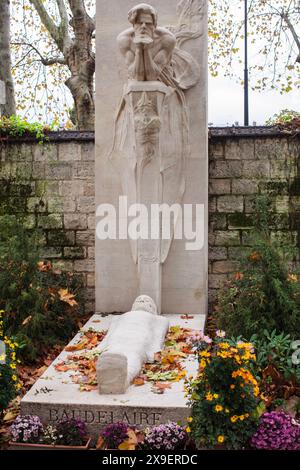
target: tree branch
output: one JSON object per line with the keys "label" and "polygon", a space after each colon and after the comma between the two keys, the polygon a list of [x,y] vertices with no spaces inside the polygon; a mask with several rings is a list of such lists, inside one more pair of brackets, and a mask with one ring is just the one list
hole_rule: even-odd
{"label": "tree branch", "polygon": [[67,11],[64,0],[56,0],[58,7],[61,19],[61,22],[59,28],[62,32],[64,38],[69,38],[68,26],[69,22],[68,12]]}
{"label": "tree branch", "polygon": [[55,24],[43,5],[42,0],[29,0],[30,2],[35,8],[44,26],[45,26],[52,38],[54,40],[61,51],[63,46],[61,38],[59,31],[59,29]]}
{"label": "tree branch", "polygon": [[14,67],[16,67],[32,50],[36,52],[40,58],[41,63],[46,66],[52,65],[56,63],[63,65],[66,65],[66,61],[62,58],[58,57],[47,58],[43,57],[36,47],[29,43],[21,42],[12,42],[11,45],[26,46],[30,47],[31,48],[26,54]]}
{"label": "tree branch", "polygon": [[300,63],[300,40],[293,25],[290,20],[287,13],[283,12],[281,15],[283,20],[285,21],[292,35],[298,49],[299,53],[296,59],[296,62]]}
{"label": "tree branch", "polygon": [[86,18],[88,21],[90,26],[91,34],[95,29],[96,24],[94,19],[89,16],[86,10],[85,5],[83,0],[68,0],[74,18]]}

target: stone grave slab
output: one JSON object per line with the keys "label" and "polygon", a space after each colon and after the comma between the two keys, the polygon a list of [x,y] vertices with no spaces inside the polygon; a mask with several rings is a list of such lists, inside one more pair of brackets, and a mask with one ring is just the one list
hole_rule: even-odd
{"label": "stone grave slab", "polygon": [[[21,401],[21,415],[30,414],[38,415],[44,423],[54,424],[59,420],[65,417],[79,417],[84,420],[92,437],[96,439],[100,431],[105,425],[119,421],[123,421],[143,427],[156,425],[170,421],[180,421],[185,422],[189,414],[184,393],[184,380],[177,382],[172,382],[172,387],[166,390],[164,394],[156,394],[151,391],[151,383],[147,382],[142,386],[131,385],[125,394],[119,395],[100,395],[98,390],[87,391],[80,391],[79,385],[72,382],[71,376],[75,371],[59,372],[55,369],[55,365],[64,361],[70,353],[64,350],[34,385]],[[183,327],[197,330],[204,329],[205,315],[198,315],[193,318],[185,319],[178,315],[167,315],[171,326],[179,325]],[[96,331],[107,330],[114,315],[105,316],[93,315],[81,331],[92,329]],[[183,364],[188,376],[197,373],[197,362],[193,356],[189,356]],[[73,345],[79,342],[82,334],[78,333],[69,345]]]}

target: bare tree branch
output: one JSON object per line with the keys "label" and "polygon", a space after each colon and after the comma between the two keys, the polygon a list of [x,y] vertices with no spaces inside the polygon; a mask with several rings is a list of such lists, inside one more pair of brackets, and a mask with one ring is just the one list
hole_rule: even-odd
{"label": "bare tree branch", "polygon": [[[30,43],[22,42],[12,42],[11,45],[22,46],[26,46],[30,47],[30,49],[23,58],[24,59],[31,51],[35,51],[38,55],[43,65],[47,66],[55,64],[55,63],[63,65],[66,65],[66,60],[60,57],[45,58],[39,51],[35,46]],[[14,66],[16,67],[22,60],[21,60]]]}
{"label": "bare tree branch", "polygon": [[298,49],[299,53],[296,59],[296,62],[300,63],[300,40],[292,23],[291,22],[287,13],[282,13],[282,18],[286,23],[292,35]]}
{"label": "bare tree branch", "polygon": [[54,22],[46,10],[43,4],[42,0],[29,0],[30,2],[35,8],[43,24],[48,31],[52,38],[56,43],[62,52],[63,46],[60,34],[59,29],[55,24]]}

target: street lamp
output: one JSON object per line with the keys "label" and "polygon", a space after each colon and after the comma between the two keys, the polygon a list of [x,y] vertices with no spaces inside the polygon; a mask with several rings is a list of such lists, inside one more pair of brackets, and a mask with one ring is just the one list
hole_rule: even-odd
{"label": "street lamp", "polygon": [[249,126],[249,83],[248,62],[248,0],[244,0],[245,12],[245,29],[244,33],[245,53],[245,59],[244,80],[244,126]]}

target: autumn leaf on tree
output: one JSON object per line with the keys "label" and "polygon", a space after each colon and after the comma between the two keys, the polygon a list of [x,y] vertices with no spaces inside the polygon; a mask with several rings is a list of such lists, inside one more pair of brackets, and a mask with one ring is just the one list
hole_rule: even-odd
{"label": "autumn leaf on tree", "polygon": [[50,261],[44,262],[45,261],[41,261],[37,263],[37,267],[40,272],[47,272],[52,270],[52,265]]}
{"label": "autumn leaf on tree", "polygon": [[71,293],[66,289],[61,288],[61,289],[58,290],[58,293],[60,300],[66,303],[72,307],[79,305],[78,304],[75,299],[75,295]]}

